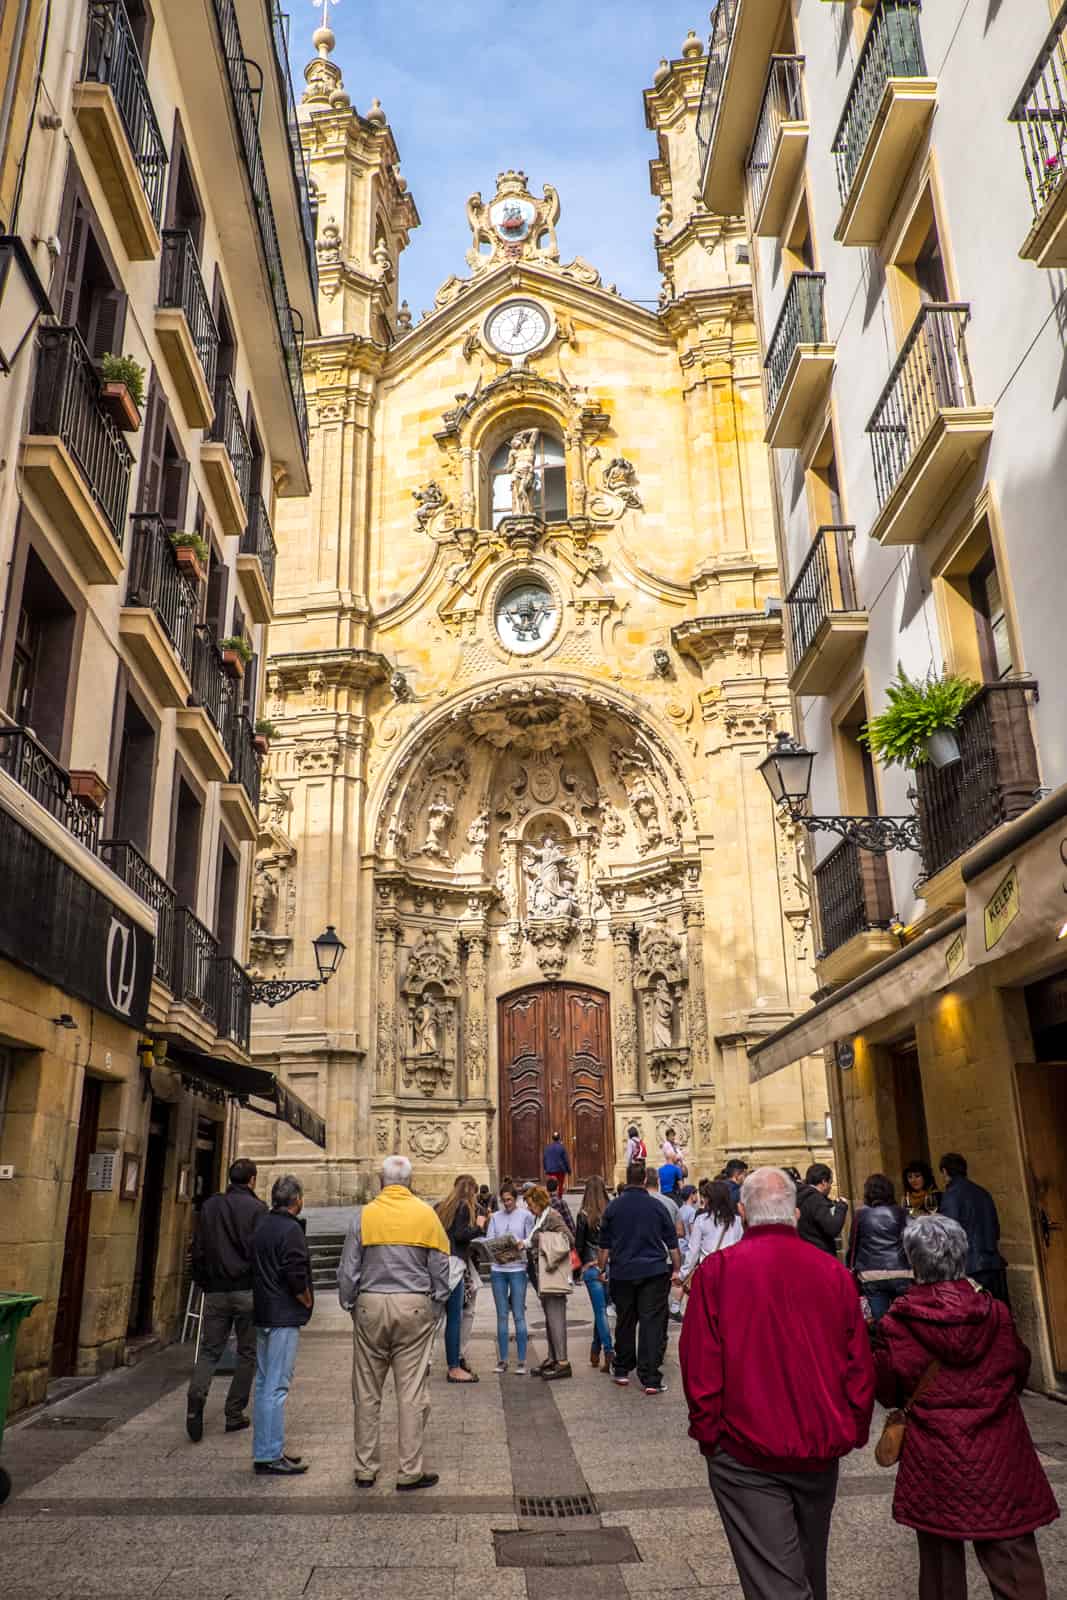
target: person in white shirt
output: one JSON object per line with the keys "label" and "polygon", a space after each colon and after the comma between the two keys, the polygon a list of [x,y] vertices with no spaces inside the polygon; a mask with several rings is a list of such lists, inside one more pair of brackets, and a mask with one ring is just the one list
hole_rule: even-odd
{"label": "person in white shirt", "polygon": [[739,1242],[744,1235],[744,1227],[731,1196],[728,1184],[723,1179],[701,1184],[702,1209],[698,1214],[691,1229],[684,1261],[675,1283],[685,1293],[693,1273],[705,1257]]}
{"label": "person in white shirt", "polygon": [[489,1219],[486,1234],[487,1241],[512,1239],[518,1248],[512,1260],[492,1258],[490,1278],[497,1316],[498,1363],[495,1370],[504,1374],[508,1369],[509,1314],[514,1322],[518,1375],[526,1374],[528,1334],[525,1312],[526,1294],[529,1280],[526,1266],[525,1243],[534,1229],[535,1217],[527,1207],[519,1204],[516,1187],[506,1183],[500,1189],[500,1207]]}
{"label": "person in white shirt", "polygon": [[676,1141],[674,1127],[669,1127],[665,1131],[662,1147],[663,1158],[667,1162],[672,1162],[680,1167],[684,1166],[684,1150]]}

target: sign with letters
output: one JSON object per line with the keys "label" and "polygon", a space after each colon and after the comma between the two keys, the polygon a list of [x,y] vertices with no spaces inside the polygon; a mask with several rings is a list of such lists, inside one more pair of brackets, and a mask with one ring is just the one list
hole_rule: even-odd
{"label": "sign with letters", "polygon": [[154,962],[154,939],[146,930],[12,816],[0,817],[0,882],[5,888],[0,900],[0,955],[134,1028],[145,1026]]}
{"label": "sign with letters", "polygon": [[985,949],[992,950],[999,942],[1008,928],[1020,914],[1021,908],[1018,871],[1013,865],[997,886],[984,908]]}

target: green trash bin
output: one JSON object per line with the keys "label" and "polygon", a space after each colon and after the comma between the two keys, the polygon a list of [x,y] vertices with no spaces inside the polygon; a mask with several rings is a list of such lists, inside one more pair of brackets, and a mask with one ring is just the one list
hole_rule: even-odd
{"label": "green trash bin", "polygon": [[[29,1294],[0,1291],[0,1444],[2,1440],[12,1385],[17,1334],[20,1324],[40,1302],[40,1298]],[[10,1475],[0,1466],[0,1506],[7,1500],[11,1489]]]}

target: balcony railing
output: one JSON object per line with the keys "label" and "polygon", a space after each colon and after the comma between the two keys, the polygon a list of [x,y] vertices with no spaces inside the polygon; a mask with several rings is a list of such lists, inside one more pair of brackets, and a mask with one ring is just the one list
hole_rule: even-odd
{"label": "balcony railing", "polygon": [[161,307],[178,309],[184,313],[208,388],[213,391],[215,387],[219,335],[202,275],[193,237],[187,230],[165,230],[162,236],[162,253],[159,303]]}
{"label": "balcony railing", "polygon": [[188,907],[178,905],[175,914],[175,968],[172,992],[176,1000],[186,1002],[197,1008],[208,1023],[215,1024],[218,1016],[218,991],[219,949],[217,940]]}
{"label": "balcony railing", "polygon": [[836,162],[839,193],[843,204],[847,199],[880,109],[888,81],[893,78],[926,77],[926,67],[919,24],[920,0],[879,0],[871,18],[832,146]]}
{"label": "balcony railing", "polygon": [[1034,803],[1040,780],[1027,703],[1027,694],[1038,687],[1032,680],[987,684],[965,709],[956,732],[962,760],[939,770],[928,763],[917,768],[918,809],[925,876],[931,877],[1001,825],[1022,814]]}
{"label": "balcony railing", "polygon": [[814,870],[821,944],[820,956],[828,956],[859,934],[889,927],[893,919],[892,895],[886,858],[861,849],[850,840],[843,840]]}
{"label": "balcony railing", "polygon": [[198,601],[197,593],[181,571],[162,516],[154,514],[134,514],[130,519],[133,532],[127,605],[151,608],[155,614],[187,673],[192,667],[193,641]]}
{"label": "balcony railing", "polygon": [[799,664],[812,645],[824,621],[834,613],[856,611],[858,607],[850,544],[855,530],[850,526],[822,526],[818,530],[814,541],[787,596],[787,611],[793,667]]}
{"label": "balcony railing", "polygon": [[252,456],[250,444],[232,381],[229,376],[224,375],[217,380],[215,391],[215,415],[208,438],[224,445],[238,483],[241,500],[247,509],[250,497]]}
{"label": "balcony railing", "polygon": [[191,680],[194,701],[206,709],[225,746],[229,749],[235,699],[233,685],[225,670],[222,657],[213,632],[208,626],[195,627],[193,640]]}
{"label": "balcony railing", "polygon": [[1038,56],[1009,115],[1009,120],[1017,126],[1031,203],[1036,220],[1061,185],[1067,161],[1067,2],[1060,8]]}
{"label": "balcony railing", "polygon": [[175,929],[177,902],[174,890],[152,867],[135,845],[129,840],[110,839],[101,842],[100,855],[105,863],[139,898],[156,912],[157,920],[154,973],[156,978],[172,991],[174,987]]}
{"label": "balcony railing", "polygon": [[246,55],[241,40],[234,0],[214,0],[215,14],[227,67],[232,99],[257,216],[261,243],[268,271],[276,318],[305,460],[308,449],[308,419],[302,372],[303,335],[299,317],[290,305],[258,128],[258,96],[249,79]]}
{"label": "balcony railing", "polygon": [[876,488],[880,506],[884,505],[941,410],[973,405],[973,390],[964,334],[970,315],[970,305],[958,303],[929,303],[922,308],[905,341],[867,428],[872,444]]}
{"label": "balcony railing", "polygon": [[770,341],[765,362],[768,413],[773,411],[783,387],[795,352],[799,346],[827,343],[824,306],[825,274],[809,272],[795,272],[792,276],[783,306]]}
{"label": "balcony railing", "polygon": [[216,1019],[216,1030],[219,1038],[229,1040],[244,1050],[249,1049],[251,1022],[251,981],[245,969],[232,957],[220,957],[217,964],[216,981],[217,1010]]}
{"label": "balcony railing", "polygon": [[126,439],[100,405],[100,381],[87,348],[76,327],[43,326],[38,333],[38,365],[31,408],[30,433],[59,437],[72,456],[117,545],[122,549],[132,458]]}
{"label": "balcony railing", "polygon": [[267,589],[273,598],[276,561],[276,545],[267,510],[265,499],[259,492],[253,492],[247,525],[241,539],[239,549],[241,554],[251,554],[259,559]]}
{"label": "balcony railing", "polygon": [[5,772],[58,821],[85,847],[95,853],[99,846],[100,812],[93,806],[73,797],[68,773],[37,740],[29,728],[16,726],[0,728],[0,770]]}
{"label": "balcony railing", "polygon": [[261,768],[260,759],[254,744],[254,731],[246,715],[240,714],[233,717],[231,725],[231,739],[229,747],[232,763],[231,782],[242,784],[254,810],[258,810],[261,782]]}
{"label": "balcony railing", "polygon": [[288,133],[298,194],[305,251],[314,294],[318,288],[317,259],[315,245],[315,222],[310,195],[310,186],[302,142],[290,69],[289,32],[289,17],[280,7],[277,0],[271,0],[271,10],[276,62],[286,101]]}
{"label": "balcony railing", "polygon": [[803,121],[805,117],[803,94],[803,76],[804,56],[772,56],[757,128],[747,165],[753,217],[758,216],[782,124]]}
{"label": "balcony railing", "polygon": [[718,0],[712,19],[712,28],[709,51],[696,128],[701,167],[703,173],[714,137],[715,126],[730,44],[740,0]]}
{"label": "balcony railing", "polygon": [[122,0],[89,0],[88,22],[81,79],[107,85],[111,89],[130,144],[134,160],[154,223],[158,229],[161,220],[168,159],[164,140],[155,115],[137,47]]}

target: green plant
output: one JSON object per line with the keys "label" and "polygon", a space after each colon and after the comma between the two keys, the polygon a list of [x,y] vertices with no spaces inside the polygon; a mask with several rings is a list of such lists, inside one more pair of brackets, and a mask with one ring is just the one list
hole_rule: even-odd
{"label": "green plant", "polygon": [[887,709],[868,720],[859,735],[860,740],[882,764],[914,768],[927,760],[926,743],[934,733],[955,729],[963,710],[981,686],[971,680],[952,674],[938,674],[931,669],[923,679],[910,679],[898,662],[896,679],[887,687]]}
{"label": "green plant", "polygon": [[103,376],[106,381],[125,385],[135,405],[140,409],[144,399],[145,369],[131,356],[117,356],[109,352],[102,356],[100,365]]}
{"label": "green plant", "polygon": [[170,538],[172,545],[176,548],[191,548],[199,561],[206,562],[209,556],[209,548],[205,540],[198,533],[186,531],[171,533]]}
{"label": "green plant", "polygon": [[256,720],[254,727],[254,731],[256,735],[269,739],[273,738],[276,734],[276,726],[272,721],[266,718],[261,718]]}
{"label": "green plant", "polygon": [[220,648],[224,651],[230,651],[238,655],[244,663],[250,662],[254,652],[251,645],[245,637],[240,635],[234,635],[220,640]]}

